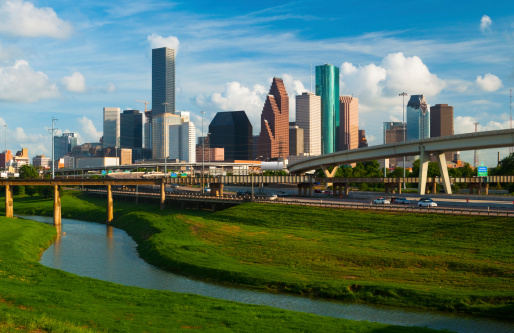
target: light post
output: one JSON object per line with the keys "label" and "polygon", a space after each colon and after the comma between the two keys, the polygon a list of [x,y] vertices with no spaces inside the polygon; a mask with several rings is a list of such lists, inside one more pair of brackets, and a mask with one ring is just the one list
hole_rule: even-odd
{"label": "light post", "polygon": [[164,151],[165,167],[164,178],[168,177],[167,176],[167,162],[168,148],[167,150],[168,143],[167,130],[168,132],[167,123],[167,119],[168,121],[167,114],[167,106],[171,104],[169,103],[165,102],[161,104],[164,105],[165,110],[164,117],[164,125],[165,129],[164,138],[165,144]]}
{"label": "light post", "polygon": [[51,134],[52,155],[52,179],[56,178],[55,177],[55,173],[54,169],[55,169],[54,150],[54,134],[57,130],[57,128],[54,128],[54,126],[57,122],[59,120],[53,117],[52,118],[52,128],[48,130]]}
{"label": "light post", "polygon": [[[402,119],[404,128],[403,131],[403,140],[405,143],[406,139],[406,131],[405,114],[405,105],[404,100],[405,96],[408,96],[408,94],[404,92],[403,92],[398,95],[401,96],[402,96],[402,102],[403,100],[402,109],[403,118]],[[403,176],[405,179],[406,175],[406,170],[405,166],[406,160],[405,156],[403,156]],[[406,189],[406,185],[405,180],[404,178],[403,187],[405,189]]]}
{"label": "light post", "polygon": [[253,173],[254,165],[254,161],[260,158],[262,158],[262,156],[259,156],[255,158],[252,162],[252,176],[251,180],[253,181],[251,181],[252,187],[252,201],[254,201],[254,171]]}
{"label": "light post", "polygon": [[202,122],[201,127],[202,125],[202,193],[203,195],[205,190],[204,187],[204,169],[205,151],[204,152],[205,145],[205,141],[203,129],[203,120],[205,112],[206,111],[201,111],[202,117]]}

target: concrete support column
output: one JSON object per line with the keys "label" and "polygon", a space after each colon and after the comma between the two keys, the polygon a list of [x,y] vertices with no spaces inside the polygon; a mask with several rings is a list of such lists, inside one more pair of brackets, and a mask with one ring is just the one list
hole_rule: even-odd
{"label": "concrete support column", "polygon": [[434,181],[432,184],[432,194],[438,193],[437,192],[437,183]]}
{"label": "concrete support column", "polygon": [[306,191],[308,187],[309,194],[308,192],[308,195],[310,197],[312,197],[314,194],[314,186],[313,184],[309,184],[307,188],[306,186]]}
{"label": "concrete support column", "polygon": [[111,185],[107,185],[107,215],[106,222],[109,223],[113,220],[113,201],[112,194]]}
{"label": "concrete support column", "polygon": [[165,209],[165,184],[163,181],[160,185],[160,209],[163,210]]}
{"label": "concrete support column", "polygon": [[13,186],[11,185],[5,185],[5,217],[11,217],[15,216],[12,214],[14,213],[13,208]]}
{"label": "concrete support column", "polygon": [[53,214],[53,225],[56,226],[60,226],[61,224],[61,198],[60,200],[61,192],[61,187],[57,185],[54,185],[54,193]]}
{"label": "concrete support column", "polygon": [[349,187],[348,183],[345,183],[344,186],[344,196],[346,199],[349,195]]}
{"label": "concrete support column", "polygon": [[402,185],[401,178],[398,178],[397,183],[397,193],[400,194],[402,193]]}
{"label": "concrete support column", "polygon": [[445,153],[443,152],[438,152],[437,155],[437,159],[443,187],[446,194],[452,194],[450,180],[448,172],[448,168],[446,162]]}
{"label": "concrete support column", "polygon": [[425,150],[424,146],[420,146],[420,160],[419,179],[418,190],[418,194],[422,195],[426,194],[426,185],[427,179],[428,165],[430,160],[430,156],[429,153],[425,152]]}
{"label": "concrete support column", "polygon": [[298,197],[301,197],[302,195],[302,184],[298,184],[297,186],[298,192]]}
{"label": "concrete support column", "polygon": [[[327,178],[333,178],[336,173],[339,166],[334,166],[334,167],[331,173],[328,169],[323,165],[321,166]],[[331,183],[326,183],[326,186],[327,188],[333,184]]]}

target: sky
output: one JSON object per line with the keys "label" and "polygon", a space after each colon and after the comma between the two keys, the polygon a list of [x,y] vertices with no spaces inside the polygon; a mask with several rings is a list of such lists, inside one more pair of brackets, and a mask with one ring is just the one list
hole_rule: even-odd
{"label": "sky", "polygon": [[[311,90],[314,67],[326,63],[340,67],[340,94],[359,98],[359,128],[365,129],[369,145],[383,144],[382,122],[403,120],[401,92],[424,95],[429,105],[446,104],[454,106],[454,134],[473,132],[478,121],[478,131],[510,128],[509,90],[514,84],[514,6],[511,1],[495,0],[483,5],[483,1],[417,1],[414,7],[413,2],[357,1],[211,1],[130,1],[0,0],[0,150],[28,148],[30,156],[43,154],[51,157],[51,119],[57,118],[57,133],[74,132],[79,134],[79,142],[97,142],[102,134],[102,107],[144,110],[144,104],[135,100],[151,102],[151,48],[167,46],[176,49],[176,110],[189,111],[200,136],[203,110],[204,134],[217,111],[245,110],[252,122],[254,135],[260,132],[260,115],[273,76],[283,78],[290,98],[290,120],[295,121],[295,95]],[[491,167],[496,166],[498,151],[501,159],[508,155],[508,148],[479,151],[480,162]],[[473,152],[462,152],[461,159],[473,163]]]}

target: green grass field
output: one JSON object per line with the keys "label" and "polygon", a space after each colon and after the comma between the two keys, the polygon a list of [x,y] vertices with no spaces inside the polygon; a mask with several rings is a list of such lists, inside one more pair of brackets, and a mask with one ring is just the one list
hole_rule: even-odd
{"label": "green grass field", "polygon": [[[138,251],[146,261],[165,269],[222,283],[234,283],[261,289],[275,290],[355,301],[451,311],[463,311],[480,315],[514,319],[514,292],[512,287],[514,274],[513,250],[514,246],[512,219],[437,215],[398,214],[259,204],[246,204],[215,213],[190,210],[161,212],[154,206],[115,201],[115,225],[126,230],[139,244]],[[105,200],[65,195],[63,199],[63,216],[102,222],[105,218]],[[51,201],[15,198],[15,212],[51,215]]]}

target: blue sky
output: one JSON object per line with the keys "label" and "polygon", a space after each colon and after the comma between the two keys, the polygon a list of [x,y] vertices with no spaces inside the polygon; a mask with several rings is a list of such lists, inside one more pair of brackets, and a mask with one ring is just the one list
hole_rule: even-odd
{"label": "blue sky", "polygon": [[[341,68],[341,94],[352,94],[359,99],[360,127],[365,130],[370,144],[382,144],[382,122],[402,119],[402,101],[398,93],[424,94],[429,104],[449,104],[454,106],[455,134],[474,131],[473,121],[479,121],[479,131],[509,128],[509,89],[514,83],[514,5],[509,1],[442,1],[399,2],[394,5],[383,1],[326,1],[322,3],[310,1],[277,2],[203,1],[170,2],[166,1],[48,1],[0,0],[0,149],[4,148],[4,124],[7,124],[7,148],[15,151],[27,146],[30,155],[51,153],[49,129],[52,116],[58,118],[58,130],[78,132],[83,142],[97,141],[102,131],[102,108],[106,106],[144,110],[144,105],[134,100],[151,100],[151,48],[165,46],[177,48],[176,69],[176,109],[190,111],[200,134],[201,110],[205,110],[205,130],[217,111],[246,109],[257,135],[260,128],[260,114],[272,76],[283,77],[291,101],[291,120],[294,120],[294,96],[311,88],[311,67],[328,62]],[[497,151],[505,158],[509,149],[481,151],[480,160],[491,166],[495,166]],[[463,153],[464,160],[472,162],[472,153]]]}

